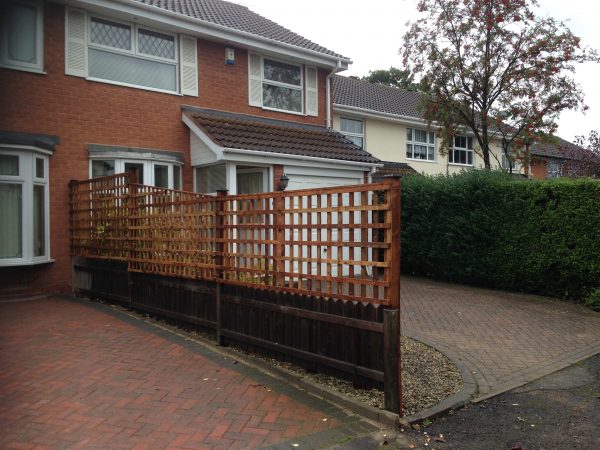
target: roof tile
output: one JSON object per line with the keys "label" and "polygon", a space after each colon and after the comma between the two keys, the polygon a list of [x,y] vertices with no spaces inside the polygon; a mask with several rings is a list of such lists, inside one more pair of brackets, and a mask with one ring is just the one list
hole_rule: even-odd
{"label": "roof tile", "polygon": [[423,115],[419,107],[421,100],[421,94],[417,92],[405,90],[389,86],[374,83],[354,78],[335,75],[333,78],[333,103],[338,105],[359,108],[387,114],[423,119]]}
{"label": "roof tile", "polygon": [[269,119],[246,115],[192,107],[184,107],[185,112],[207,135],[214,142],[220,147],[251,150],[274,153],[305,156],[368,163],[378,163],[379,160],[357,146],[336,131],[323,127],[279,120]]}
{"label": "roof tile", "polygon": [[309,40],[266,18],[252,11],[245,6],[220,0],[133,0],[139,3],[160,8],[172,12],[184,15],[210,23],[264,38],[271,39],[278,42],[295,46],[304,49],[313,51],[338,58],[349,59]]}

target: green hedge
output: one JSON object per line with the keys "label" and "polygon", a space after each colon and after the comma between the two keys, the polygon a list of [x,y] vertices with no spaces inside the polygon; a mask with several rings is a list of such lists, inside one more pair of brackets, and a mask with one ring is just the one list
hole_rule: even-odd
{"label": "green hedge", "polygon": [[564,179],[544,181],[517,180],[499,172],[471,171],[457,175],[432,177],[413,176],[402,179],[402,265],[404,272],[430,276],[444,280],[547,295],[580,299],[593,289],[600,287],[600,180],[580,179]]}

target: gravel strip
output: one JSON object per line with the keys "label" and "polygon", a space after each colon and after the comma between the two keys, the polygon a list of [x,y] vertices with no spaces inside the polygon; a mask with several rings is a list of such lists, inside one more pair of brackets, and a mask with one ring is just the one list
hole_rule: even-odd
{"label": "gravel strip", "polygon": [[[422,343],[403,336],[401,341],[403,401],[403,411],[405,416],[411,415],[438,404],[444,399],[459,392],[463,384],[462,378],[458,369],[440,352]],[[384,405],[384,394],[382,390],[376,389],[363,389],[354,387],[352,382],[332,376],[310,372],[298,366],[254,353],[247,352],[235,347],[230,347],[234,350],[263,360],[276,367],[304,377],[313,382],[320,384],[370,406],[383,409]]]}

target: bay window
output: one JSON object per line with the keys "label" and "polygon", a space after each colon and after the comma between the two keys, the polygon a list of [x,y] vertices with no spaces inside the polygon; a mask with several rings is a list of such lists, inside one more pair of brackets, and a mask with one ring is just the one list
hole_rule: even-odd
{"label": "bay window", "polygon": [[435,162],[435,133],[433,132],[419,129],[407,128],[407,134],[406,155],[408,159],[421,160]]}
{"label": "bay window", "polygon": [[460,135],[454,137],[453,147],[450,148],[448,157],[450,164],[474,166],[474,154],[473,137]]}
{"label": "bay window", "polygon": [[111,159],[92,159],[90,162],[90,174],[92,178],[112,175],[129,171],[133,169],[137,170],[137,183],[172,189],[181,189],[181,168],[179,164],[170,162],[134,160],[129,160],[113,158]]}
{"label": "bay window", "polygon": [[27,151],[3,146],[0,150],[0,266],[36,264],[49,261],[49,215],[48,168],[48,156],[34,151]]}

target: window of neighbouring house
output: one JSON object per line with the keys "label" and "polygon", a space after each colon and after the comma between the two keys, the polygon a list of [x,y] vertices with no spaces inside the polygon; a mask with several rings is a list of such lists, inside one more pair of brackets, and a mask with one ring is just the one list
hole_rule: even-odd
{"label": "window of neighbouring house", "polygon": [[435,161],[435,133],[433,132],[420,129],[407,128],[407,134],[406,155],[408,159],[422,160],[427,161]]}
{"label": "window of neighbouring house", "polygon": [[31,151],[26,151],[10,148],[1,148],[0,153],[0,266],[33,264],[49,261],[49,203],[48,180],[48,156]]}
{"label": "window of neighbouring house", "polygon": [[362,149],[364,145],[364,132],[363,121],[354,119],[346,118],[340,118],[340,131],[345,137],[351,141],[356,145]]}
{"label": "window of neighbouring house", "polygon": [[88,77],[129,85],[146,87],[171,92],[178,92],[178,73],[177,40],[174,34],[159,32],[126,22],[105,19],[97,17],[89,17],[88,51]]}
{"label": "window of neighbouring house", "polygon": [[547,164],[547,178],[558,178],[562,176],[562,162],[550,161]]}
{"label": "window of neighbouring house", "polygon": [[517,172],[517,173],[521,171],[522,166],[521,162],[517,158],[516,152],[512,149],[511,145],[508,150],[508,156],[502,149],[501,164],[502,169],[508,172],[512,171],[513,173]]}
{"label": "window of neighbouring house", "polygon": [[10,2],[0,7],[1,21],[2,27],[0,31],[0,65],[11,68],[39,72],[43,71],[43,11],[41,1],[27,0]]}
{"label": "window of neighbouring house", "polygon": [[454,137],[454,143],[453,147],[449,149],[449,155],[448,153],[449,163],[459,165],[467,165],[471,166],[474,165],[474,156],[473,137],[459,135]]}

